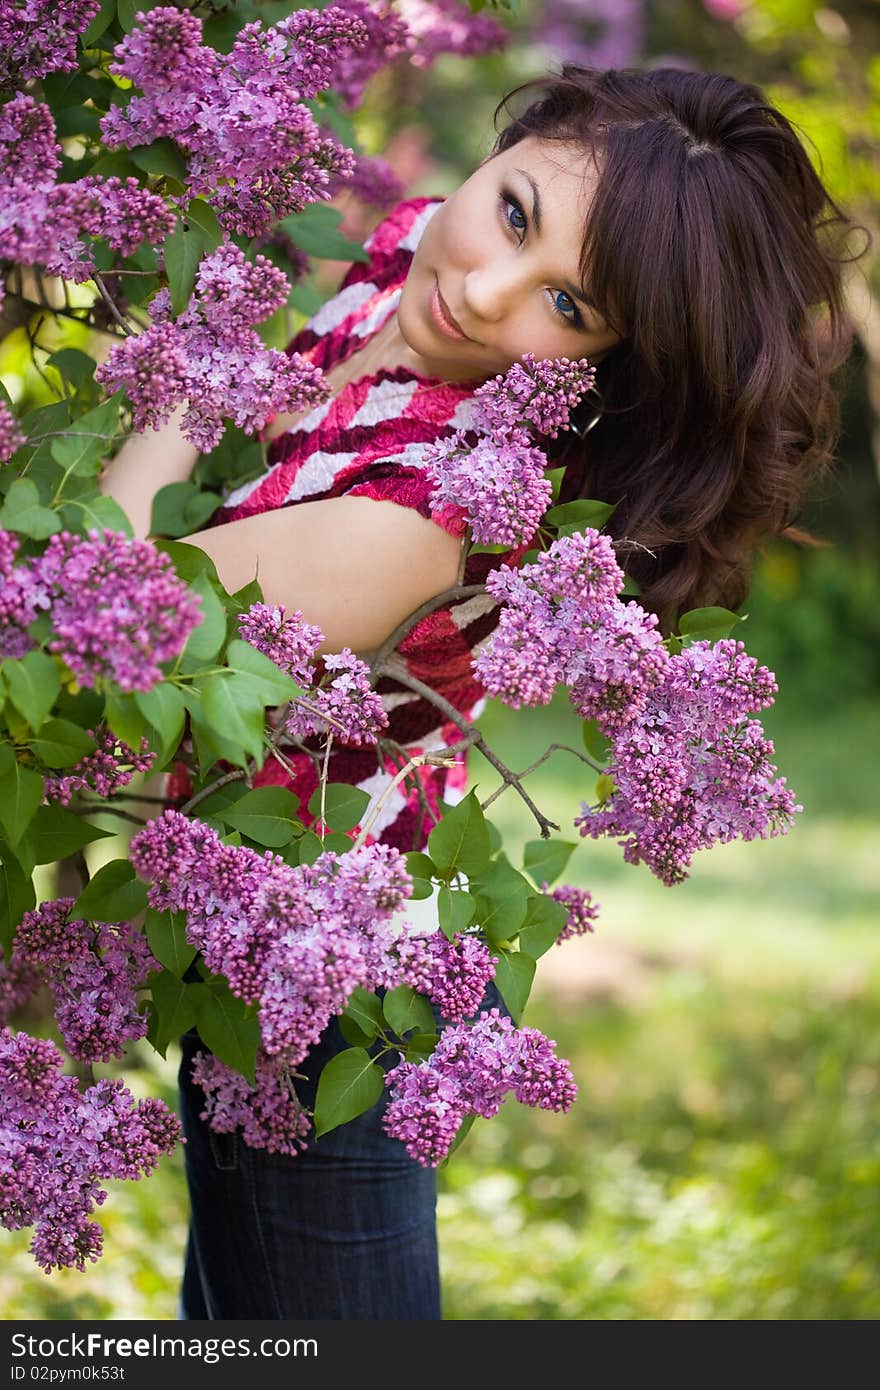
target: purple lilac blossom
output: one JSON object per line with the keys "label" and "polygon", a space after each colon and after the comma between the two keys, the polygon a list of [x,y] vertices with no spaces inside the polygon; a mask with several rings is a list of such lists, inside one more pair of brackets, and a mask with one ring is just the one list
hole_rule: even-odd
{"label": "purple lilac blossom", "polygon": [[608,734],[635,716],[665,672],[669,659],[657,627],[657,618],[633,603],[622,604],[618,597],[624,581],[610,538],[591,528],[558,539],[532,563],[518,569],[505,564],[487,575],[486,590],[502,603],[498,625],[473,661],[473,669],[488,692],[515,708],[549,702],[557,683],[567,685],[571,702],[583,718],[596,718]]}
{"label": "purple lilac blossom", "polygon": [[[568,919],[556,938],[556,944],[594,931],[594,924],[598,916],[599,904],[593,900],[590,892],[571,885],[563,885],[551,891],[550,896],[568,909]],[[541,886],[541,891],[547,895],[550,885],[545,881]]]}
{"label": "purple lilac blossom", "polygon": [[410,986],[430,999],[438,1008],[443,1017],[451,1022],[460,1022],[475,1015],[484,996],[487,984],[495,977],[496,957],[491,956],[487,946],[474,935],[459,933],[451,941],[440,930],[426,940],[413,941],[411,957],[405,969],[405,980]]}
{"label": "purple lilac blossom", "polygon": [[397,946],[411,934],[396,916],[413,889],[400,852],[378,843],[341,855],[326,850],[312,865],[287,866],[279,855],[257,853],[247,847],[226,846],[211,828],[173,811],[166,811],[132,839],[129,856],[137,872],[147,881],[150,906],[187,912],[187,939],[202,953],[210,970],[226,977],[234,994],[257,1005],[263,1044],[266,1054],[291,1066],[301,1061],[335,1014],[341,1012],[354,988],[391,988],[405,980]]}
{"label": "purple lilac blossom", "polygon": [[42,977],[39,971],[13,948],[8,960],[0,947],[0,1026],[7,1024],[12,1016],[27,1003],[42,984]]}
{"label": "purple lilac blossom", "polygon": [[635,63],[641,51],[644,34],[644,0],[543,0],[530,36],[550,51],[554,60],[597,69],[629,67]]}
{"label": "purple lilac blossom", "polygon": [[578,1092],[568,1062],[555,1056],[555,1042],[533,1028],[518,1028],[495,1007],[472,1023],[460,1023],[444,1029],[432,1055],[422,1063],[401,1062],[387,1073],[385,1083],[392,1093],[383,1121],[385,1131],[403,1142],[409,1155],[424,1166],[436,1166],[445,1157],[463,1120],[473,1114],[493,1118],[510,1092],[519,1102],[541,1108],[568,1112]]}
{"label": "purple lilac blossom", "polygon": [[238,617],[240,636],[257,650],[266,655],[283,671],[304,687],[310,687],[315,679],[315,656],[325,637],[318,627],[305,621],[301,610],[296,610],[288,616],[283,605],[268,605],[259,601]]}
{"label": "purple lilac blossom", "polygon": [[54,71],[74,71],[77,67],[77,38],[89,25],[100,9],[100,0],[22,0],[19,4],[12,0],[0,0],[0,89],[26,82]]}
{"label": "purple lilac blossom", "polygon": [[314,710],[293,704],[286,722],[286,731],[291,737],[302,738],[330,733],[345,743],[354,746],[374,745],[380,732],[388,726],[388,717],[381,698],[370,684],[370,667],[346,647],[339,653],[326,654],[323,659],[324,671],[330,675],[330,680],[309,693],[309,704],[315,706]]}
{"label": "purple lilac blossom", "polygon": [[263,1049],[258,1049],[254,1085],[210,1053],[198,1051],[192,1065],[192,1079],[206,1094],[205,1108],[199,1115],[217,1133],[232,1133],[241,1126],[243,1141],[251,1147],[292,1157],[305,1148],[311,1125],[310,1113],[300,1103],[288,1068],[268,1057]]}
{"label": "purple lilac blossom", "polygon": [[96,749],[88,754],[72,767],[61,772],[44,774],[45,800],[67,806],[76,792],[89,790],[105,800],[128,784],[137,773],[146,773],[154,763],[157,754],[149,750],[148,739],[142,738],[138,754],[106,726],[96,730],[89,728],[86,732],[96,740]]}
{"label": "purple lilac blossom", "polygon": [[148,972],[162,968],[152,955],[142,930],[130,922],[111,924],[69,919],[75,899],[67,897],[47,902],[24,915],[17,931],[12,961],[42,972],[53,994],[57,1025],[70,1055],[84,1062],[107,1062],[122,1055],[128,1043],[147,1035],[148,1015],[138,1011],[137,990],[145,985]]}
{"label": "purple lilac blossom", "polygon": [[464,0],[397,0],[397,11],[409,30],[407,45],[412,63],[417,67],[428,68],[443,52],[460,56],[481,56],[505,47],[509,40],[508,32],[495,20],[485,13],[473,14]]}
{"label": "purple lilac blossom", "polygon": [[0,1031],[0,1086],[4,1099],[0,1130],[0,1223],[10,1231],[35,1226],[30,1251],[43,1270],[73,1266],[82,1271],[88,1261],[95,1262],[103,1251],[101,1226],[89,1219],[95,1206],[103,1203],[108,1193],[100,1182],[113,1178],[135,1180],[152,1172],[161,1156],[172,1151],[182,1135],[178,1118],[157,1098],[136,1101],[122,1081],[103,1080],[81,1092],[75,1078],[61,1074],[64,1058],[54,1043],[5,1028]]}
{"label": "purple lilac blossom", "polygon": [[338,55],[333,85],[345,111],[352,111],[359,105],[365,86],[374,74],[406,50],[408,35],[407,25],[392,10],[386,0],[341,0],[340,8],[348,15],[359,20],[366,30],[366,38],[358,49],[350,48]]}
{"label": "purple lilac blossom", "polygon": [[346,179],[334,179],[329,187],[331,195],[348,190],[362,203],[384,209],[393,207],[405,194],[405,186],[388,161],[378,156],[356,155],[354,169]]}
{"label": "purple lilac blossom", "polygon": [[202,19],[165,5],[136,15],[139,26],[116,46],[110,72],[128,78],[143,94],[108,112],[101,122],[102,137],[109,148],[132,147],[170,136],[188,159],[186,199],[201,194],[216,208],[223,229],[252,237],[267,231],[275,222],[312,202],[327,198],[330,178],[352,172],[354,153],[321,132],[305,102],[332,84],[342,56],[368,42],[367,28],[357,16],[335,5],[320,12],[300,9],[265,31],[259,19],[243,25],[228,56],[202,44]]}
{"label": "purple lilac blossom", "polygon": [[191,631],[202,619],[199,600],[178,578],[169,559],[150,543],[118,533],[91,530],[86,538],[63,532],[52,535],[39,563],[39,573],[50,597],[53,634],[48,648],[61,655],[82,687],[113,682],[124,692],[147,691],[163,678],[159,663],[174,659],[181,652]]}
{"label": "purple lilac blossom", "polygon": [[585,803],[574,824],[583,836],[614,835],[620,840],[627,863],[645,862],[656,876],[670,886],[685,880],[695,852],[718,842],[786,834],[801,807],[771,761],[774,749],[757,721],[744,716],[771,705],[777,687],[772,674],[745,653],[743,644],[729,639],[715,643],[695,642],[669,659],[662,682],[653,688],[633,719],[610,732],[613,752],[607,771],[614,781],[610,797],[598,809]]}
{"label": "purple lilac blossom", "polygon": [[19,544],[19,537],[11,532],[0,530],[0,660],[8,658],[19,659],[36,645],[26,629],[49,604],[47,590],[40,577],[37,560],[28,559],[16,564],[15,559]]}
{"label": "purple lilac blossom", "polygon": [[26,442],[26,438],[20,429],[18,421],[4,402],[0,401],[0,463],[7,463],[16,451]]}
{"label": "purple lilac blossom", "polygon": [[566,358],[538,360],[528,352],[505,373],[489,380],[475,391],[474,427],[484,435],[473,445],[470,431],[460,430],[427,448],[426,469],[433,484],[432,510],[438,512],[451,505],[463,509],[477,543],[512,545],[531,541],[552,498],[552,487],[544,475],[548,462],[544,453],[532,443],[531,432],[555,437],[568,423],[573,408],[594,383],[595,373],[586,358],[573,362]]}
{"label": "purple lilac blossom", "polygon": [[159,427],[182,399],[189,403],[181,419],[181,432],[204,453],[213,449],[222,438],[226,416],[245,431],[259,431],[274,412],[298,412],[327,397],[322,371],[299,354],[265,348],[252,325],[268,317],[285,302],[289,286],[285,274],[259,253],[252,263],[230,242],[201,260],[191,301],[174,321],[169,290],[161,289],[150,303],[153,322],[148,329],[117,344],[95,372],[95,380],[111,391],[124,387],[134,406],[134,430]]}
{"label": "purple lilac blossom", "polygon": [[19,93],[0,110],[0,259],[43,267],[50,273],[81,282],[89,279],[95,268],[93,249],[86,238],[100,237],[123,255],[129,254],[143,241],[161,241],[174,225],[174,215],[161,197],[140,187],[134,178],[122,180],[89,175],[73,183],[56,184],[62,147],[56,142],[54,121],[50,109],[27,94]]}

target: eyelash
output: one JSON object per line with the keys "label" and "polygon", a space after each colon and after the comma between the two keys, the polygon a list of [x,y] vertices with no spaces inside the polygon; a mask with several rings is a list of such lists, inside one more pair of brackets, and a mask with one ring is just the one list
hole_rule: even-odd
{"label": "eyelash", "polygon": [[[527,227],[520,228],[514,227],[507,216],[506,207],[514,207],[528,223],[525,212],[518,200],[507,189],[501,189],[499,199],[500,212],[506,227],[515,233],[525,233]],[[565,291],[550,291],[552,312],[566,324],[579,330],[583,330],[584,324],[582,316],[572,300],[574,315],[570,316],[559,309],[555,298],[555,294],[565,294],[567,299],[572,299]],[[518,236],[520,244],[523,238]]]}

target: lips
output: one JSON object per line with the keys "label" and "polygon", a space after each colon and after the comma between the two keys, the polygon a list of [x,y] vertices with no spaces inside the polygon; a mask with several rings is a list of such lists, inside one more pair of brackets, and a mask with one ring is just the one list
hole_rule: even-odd
{"label": "lips", "polygon": [[432,295],[432,312],[438,327],[448,336],[468,341],[468,337],[457,322],[445,302],[439,289],[439,284],[436,279]]}

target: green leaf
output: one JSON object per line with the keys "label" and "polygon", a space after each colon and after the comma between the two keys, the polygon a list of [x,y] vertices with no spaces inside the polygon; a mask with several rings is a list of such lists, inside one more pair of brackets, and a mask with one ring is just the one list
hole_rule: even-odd
{"label": "green leaf", "polygon": [[[324,815],[324,823],[332,830],[341,831],[353,829],[357,826],[370,800],[369,794],[356,786],[344,783],[329,783],[326,788]],[[319,784],[309,801],[308,810],[314,817],[321,817],[321,788]]]}
{"label": "green leaf", "polygon": [[596,785],[596,798],[598,804],[603,805],[610,799],[613,794],[615,789],[615,785],[613,776],[606,774],[602,774],[597,778]]}
{"label": "green leaf", "polygon": [[519,933],[517,940],[521,950],[536,960],[554,945],[568,918],[568,911],[565,906],[548,895],[536,894],[529,899],[527,907],[526,924]]}
{"label": "green leaf", "polygon": [[440,1166],[442,1167],[446,1165],[453,1152],[459,1147],[469,1132],[477,1116],[474,1112],[469,1112],[460,1125],[443,1161]]}
{"label": "green leaf", "polygon": [[384,1016],[393,1032],[399,1037],[412,1030],[429,1033],[437,1029],[431,1004],[427,998],[407,985],[401,985],[387,991],[383,1003]]}
{"label": "green leaf", "polygon": [[58,768],[73,766],[96,749],[96,741],[78,725],[62,718],[53,718],[42,724],[39,735],[30,740],[30,745],[37,757],[49,767]]}
{"label": "green leaf", "polygon": [[196,954],[196,948],[190,944],[186,937],[186,914],[182,912],[160,911],[148,908],[145,917],[145,930],[148,943],[156,959],[177,978],[182,978]]}
{"label": "green leaf", "polygon": [[85,476],[93,476],[97,474],[110,444],[118,431],[121,392],[116,392],[97,407],[78,417],[71,424],[65,434],[53,440],[51,446],[51,455],[67,473]]}
{"label": "green leaf", "polygon": [[154,1048],[165,1058],[168,1043],[177,1038],[196,1024],[201,1005],[207,993],[205,985],[195,982],[186,984],[172,973],[163,970],[162,972],[151,972],[147,980],[151,993],[153,1018],[149,1038]]}
{"label": "green leaf", "polygon": [[136,878],[134,868],[127,859],[116,859],[106,864],[93,875],[71,910],[71,918],[85,918],[89,920],[112,923],[131,920],[147,906],[147,890],[145,885]]}
{"label": "green leaf", "polygon": [[414,1033],[406,1040],[405,1061],[417,1064],[427,1059],[433,1053],[440,1035],[436,1032]]}
{"label": "green leaf", "polygon": [[525,920],[528,899],[534,891],[532,885],[512,866],[504,855],[500,855],[478,879],[471,881],[471,888],[481,900],[478,918],[489,941],[493,943],[513,939]]}
{"label": "green leaf", "polygon": [[31,877],[24,870],[18,860],[5,845],[0,844],[0,944],[7,955],[10,951],[16,930],[25,912],[33,909],[36,904],[36,895]]}
{"label": "green leaf", "polygon": [[366,262],[369,258],[361,244],[350,240],[336,230],[343,218],[341,212],[322,203],[312,203],[297,213],[282,219],[279,225],[300,249],[312,257]]}
{"label": "green leaf", "polygon": [[500,951],[495,971],[495,982],[515,1023],[519,1023],[530,992],[536,969],[535,959],[521,951],[513,952]]}
{"label": "green leaf", "polygon": [[161,747],[159,765],[165,764],[178,747],[184,730],[185,718],[185,705],[179,688],[167,682],[161,682],[144,692],[135,692],[135,700],[138,708],[158,736]]}
{"label": "green leaf", "polygon": [[52,353],[47,360],[47,366],[52,366],[59,372],[63,379],[69,382],[78,390],[86,386],[93,378],[96,365],[96,360],[78,348],[67,347]]}
{"label": "green leaf", "polygon": [[324,846],[319,836],[311,830],[307,830],[298,839],[297,844],[299,855],[299,863],[308,865],[313,863],[324,852]]}
{"label": "green leaf", "polygon": [[[225,784],[214,792],[198,805],[197,810],[198,818],[214,817],[222,822],[222,813],[240,799],[249,794],[249,789],[243,780],[236,780]],[[194,787],[194,792],[202,788]]]}
{"label": "green leaf", "polygon": [[39,729],[60,693],[61,683],[57,662],[45,652],[35,650],[26,653],[20,660],[9,660],[0,665],[11,701],[27,721],[32,730]]}
{"label": "green leaf", "polygon": [[440,927],[450,941],[459,933],[473,920],[477,906],[476,898],[466,891],[452,890],[445,884],[440,887],[438,897],[438,910]]}
{"label": "green leaf", "polygon": [[[223,233],[216,213],[209,203],[201,198],[193,198],[187,206],[186,217],[187,221],[197,227],[202,233],[206,251],[210,252],[217,249],[223,240]],[[185,172],[179,176],[185,180],[186,176]]]}
{"label": "green leaf", "polygon": [[383,1013],[382,1004],[376,995],[358,986],[351,994],[341,1017],[350,1020],[368,1040],[373,1041],[383,1026]]}
{"label": "green leaf", "polygon": [[203,678],[196,683],[204,718],[213,729],[222,730],[224,743],[231,742],[237,744],[261,766],[263,759],[263,735],[265,724],[265,709],[263,703],[254,693],[252,686],[241,678],[226,672]]}
{"label": "green leaf", "polygon": [[187,307],[194,287],[198,266],[206,250],[204,232],[195,224],[187,224],[179,214],[175,227],[166,237],[164,243],[164,264],[171,296],[172,310],[175,316],[180,315]]}
{"label": "green leaf", "polygon": [[251,840],[271,848],[280,848],[290,842],[300,825],[297,816],[300,801],[293,793],[281,786],[266,786],[249,791],[232,806],[218,814],[218,818],[239,830]]}
{"label": "green leaf", "polygon": [[165,485],[154,496],[151,515],[150,536],[180,537],[199,530],[222,502],[218,494],[202,490],[189,480]]}
{"label": "green leaf", "polygon": [[40,541],[61,530],[61,522],[58,513],[42,505],[36,484],[28,478],[18,478],[12,484],[0,509],[0,527]]}
{"label": "green leaf", "polygon": [[124,33],[130,33],[135,26],[135,15],[142,7],[138,0],[117,0],[117,14],[120,25]]}
{"label": "green leaf", "polygon": [[384,1088],[384,1074],[382,1068],[370,1058],[364,1048],[354,1047],[338,1053],[325,1064],[321,1072],[317,1090],[314,1119],[316,1138],[370,1109],[382,1095]]}
{"label": "green leaf", "polygon": [[368,1047],[374,1039],[365,1032],[350,1018],[344,1015],[339,1015],[338,1022],[339,1030],[345,1042],[353,1047]]}
{"label": "green leaf", "polygon": [[121,532],[130,538],[133,538],[133,527],[122,507],[112,497],[96,494],[85,499],[68,500],[61,510],[61,517],[67,529],[84,533],[91,529]]}
{"label": "green leaf", "polygon": [[487,865],[490,855],[489,833],[481,807],[473,789],[432,829],[428,842],[428,854],[442,877],[449,878],[455,872],[462,872],[468,875],[479,874]]}
{"label": "green leaf", "polygon": [[[165,175],[183,181],[187,179],[187,166],[186,161],[173,140],[166,137],[160,137],[148,145],[132,147],[129,152],[130,158],[143,172],[150,174]],[[120,0],[121,5],[125,0]]]}
{"label": "green leaf", "polygon": [[84,817],[73,813],[57,805],[40,805],[30,826],[29,839],[32,845],[36,864],[55,863],[71,855],[86,845],[99,839],[112,836],[113,832],[94,826]]}
{"label": "green leaf", "polygon": [[44,796],[44,782],[40,775],[20,764],[12,747],[4,743],[0,748],[0,822],[4,829],[11,848],[15,849],[31,822]]}
{"label": "green leaf", "polygon": [[245,641],[235,638],[229,642],[226,655],[227,666],[238,675],[248,680],[263,702],[271,705],[285,703],[302,689],[295,681],[278,667],[270,658]]}
{"label": "green leaf", "polygon": [[105,698],[105,719],[113,733],[135,751],[139,750],[141,739],[147,734],[148,723],[141,710],[137,693],[133,692],[111,692]]}
{"label": "green leaf", "polygon": [[190,585],[201,574],[205,574],[219,585],[219,579],[214,562],[206,553],[193,544],[170,540],[160,539],[156,543],[158,549],[169,557],[179,578]]}
{"label": "green leaf", "polygon": [[686,642],[701,640],[714,642],[728,637],[734,626],[743,621],[744,617],[722,607],[707,607],[688,611],[682,615],[679,624],[679,633]]}
{"label": "green leaf", "polygon": [[605,766],[609,760],[611,752],[610,740],[602,733],[595,719],[586,719],[583,724],[582,736],[585,749],[600,765]]}
{"label": "green leaf", "polygon": [[552,526],[573,526],[577,529],[592,528],[600,531],[615,509],[615,506],[604,502],[588,499],[578,499],[553,507],[544,516],[544,522]]}
{"label": "green leaf", "polygon": [[576,847],[576,843],[550,839],[546,840],[541,839],[528,842],[525,847],[523,866],[538,886],[545,882],[552,884],[565,869],[573,851]]}
{"label": "green leaf", "polygon": [[204,997],[198,1012],[197,1025],[200,1036],[210,1050],[222,1061],[245,1077],[251,1084],[255,1084],[255,1068],[257,1051],[261,1039],[258,1018],[249,1016],[244,1002],[233,995],[227,986],[221,989],[214,986]]}
{"label": "green leaf", "polygon": [[199,691],[183,689],[181,693],[190,714],[190,725],[194,748],[198,762],[200,778],[204,781],[217,762],[225,762],[246,769],[249,762],[249,755],[241,744],[220,734],[204,712]]}
{"label": "green leaf", "polygon": [[417,851],[412,851],[405,854],[407,869],[413,881],[412,900],[422,900],[432,896],[434,889],[432,878],[435,871],[433,864],[429,857]]}
{"label": "green leaf", "polygon": [[202,620],[191,632],[184,649],[183,655],[184,659],[191,658],[199,662],[208,663],[216,657],[224,642],[227,626],[225,609],[207,575],[199,574],[191,582],[190,587],[200,597]]}
{"label": "green leaf", "polygon": [[552,497],[555,502],[558,498],[561,487],[562,481],[567,470],[565,466],[545,469],[544,476],[551,483]]}
{"label": "green leaf", "polygon": [[93,41],[103,35],[113,21],[116,15],[116,0],[101,0],[100,8],[81,35],[81,41],[83,48],[91,45]]}

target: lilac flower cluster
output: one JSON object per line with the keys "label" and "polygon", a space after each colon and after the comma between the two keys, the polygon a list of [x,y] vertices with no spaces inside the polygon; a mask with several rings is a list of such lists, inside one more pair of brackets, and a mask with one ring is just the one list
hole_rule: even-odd
{"label": "lilac flower cluster", "polygon": [[378,735],[388,724],[388,717],[381,698],[370,684],[370,667],[346,647],[340,653],[324,655],[323,662],[325,672],[334,673],[326,684],[322,684],[310,693],[309,700],[314,709],[307,709],[294,703],[286,723],[286,731],[291,737],[300,738],[330,733],[343,742],[357,747],[376,744]]}
{"label": "lilac flower cluster", "polygon": [[311,865],[287,866],[279,855],[260,854],[244,846],[225,846],[211,828],[169,809],[133,838],[129,852],[136,871],[149,883],[148,898],[153,907],[187,912],[187,939],[201,952],[210,970],[226,977],[233,992],[249,1003],[256,1003],[266,1055],[292,1066],[301,1061],[335,1014],[341,1012],[354,988],[392,987],[402,981],[396,946],[405,929],[392,919],[413,888],[401,854],[379,843],[339,856],[328,850]]}
{"label": "lilac flower cluster", "polygon": [[447,439],[431,445],[426,454],[427,473],[433,484],[432,510],[438,511],[451,505],[465,510],[475,540],[479,543],[513,545],[530,541],[552,499],[551,485],[544,475],[548,460],[542,450],[531,443],[530,430],[554,438],[583,394],[593,386],[595,373],[586,358],[573,362],[566,358],[538,360],[528,352],[504,374],[493,378],[476,390],[474,424],[484,435],[471,445],[468,431],[459,429]]}
{"label": "lilac flower cluster", "polygon": [[695,642],[668,660],[661,682],[651,690],[643,706],[630,721],[612,731],[612,794],[599,809],[585,804],[575,823],[583,836],[613,835],[620,838],[627,862],[645,862],[667,886],[684,881],[694,853],[717,842],[773,836],[790,830],[794,815],[802,809],[771,761],[774,749],[758,722],[745,716],[770,705],[777,687],[771,673],[746,654],[742,642],[726,640],[715,643]]}
{"label": "lilac flower cluster", "polygon": [[147,1034],[147,1014],[138,1012],[137,990],[144,986],[149,971],[161,968],[153,957],[143,932],[132,923],[106,924],[69,919],[75,899],[64,896],[25,913],[19,926],[10,962],[10,974],[29,969],[42,973],[54,996],[56,1021],[70,1055],[87,1062],[107,1062],[122,1055],[127,1044]]}
{"label": "lilac flower cluster", "polygon": [[544,0],[530,36],[552,54],[554,61],[601,69],[633,66],[639,58],[644,34],[644,0]]}
{"label": "lilac flower cluster", "polygon": [[489,1118],[497,1114],[509,1092],[521,1103],[541,1108],[568,1112],[577,1092],[568,1062],[555,1056],[555,1042],[531,1027],[519,1029],[497,1009],[492,1009],[472,1023],[460,1023],[444,1030],[432,1055],[421,1064],[402,1061],[385,1075],[391,1096],[382,1124],[387,1133],[403,1142],[410,1156],[427,1168],[442,1162],[463,1120],[473,1114]]}
{"label": "lilac flower cluster", "polygon": [[38,611],[48,606],[48,596],[39,574],[38,562],[31,558],[15,564],[19,541],[16,534],[0,529],[0,659],[19,659],[36,645],[26,630],[38,615]]}
{"label": "lilac flower cluster", "polygon": [[[552,891],[551,897],[568,909],[568,919],[556,939],[557,944],[576,936],[594,932],[594,923],[598,916],[599,904],[593,901],[591,893],[571,885],[564,885]],[[547,893],[550,885],[545,881],[541,886],[541,891]]]}
{"label": "lilac flower cluster", "polygon": [[36,1227],[29,1249],[43,1270],[74,1266],[81,1271],[102,1254],[101,1226],[89,1219],[95,1206],[103,1203],[108,1193],[99,1183],[108,1179],[136,1180],[153,1172],[161,1155],[171,1152],[181,1137],[180,1121],[158,1098],[136,1101],[121,1081],[103,1080],[81,1092],[74,1077],[61,1074],[64,1059],[53,1043],[5,1028],[0,1031],[0,1086],[4,1099],[0,1131],[0,1222],[8,1230]]}
{"label": "lilac flower cluster", "polygon": [[72,767],[61,772],[44,774],[45,794],[46,800],[68,806],[74,794],[84,790],[92,791],[102,798],[108,798],[129,783],[136,774],[148,772],[156,758],[155,752],[149,751],[148,739],[142,738],[139,753],[135,751],[107,727],[96,729],[89,728],[86,732],[94,738],[97,745],[94,751],[88,754]]}
{"label": "lilac flower cluster", "polygon": [[160,137],[172,138],[187,157],[186,198],[202,194],[215,208],[225,230],[253,237],[266,231],[275,222],[328,195],[330,177],[351,173],[354,155],[333,137],[322,133],[304,102],[332,84],[342,56],[368,43],[367,27],[357,15],[335,4],[322,11],[299,10],[265,31],[259,19],[242,26],[228,56],[202,44],[202,21],[193,14],[164,5],[136,15],[139,26],[116,46],[111,72],[130,80],[144,95],[133,97],[126,107],[113,107],[101,120],[101,135],[110,149],[148,144]]}
{"label": "lilac flower cluster", "polygon": [[131,254],[142,241],[159,242],[174,227],[174,215],[160,196],[141,188],[136,179],[102,178],[91,174],[71,183],[56,184],[61,150],[56,141],[54,122],[49,107],[20,92],[0,110],[0,259],[43,267],[50,273],[81,282],[89,279],[95,268],[93,249],[85,237],[100,237],[123,255]]}
{"label": "lilac flower cluster", "polygon": [[134,407],[133,420],[135,431],[159,427],[182,399],[189,402],[180,424],[183,433],[201,452],[209,452],[221,440],[226,416],[250,433],[262,428],[272,412],[300,412],[327,395],[321,370],[299,354],[265,348],[252,325],[265,319],[286,301],[289,286],[285,274],[259,253],[251,263],[233,243],[224,244],[200,262],[194,294],[183,313],[173,322],[170,292],[162,288],[151,301],[152,326],[118,343],[95,372],[95,379],[109,390],[125,389]]}
{"label": "lilac flower cluster", "polygon": [[452,53],[461,56],[481,56],[504,47],[509,40],[509,35],[498,23],[486,14],[473,14],[464,0],[397,0],[397,10],[407,26],[409,34],[407,45],[412,63],[418,67],[428,67],[443,53]]}
{"label": "lilac flower cluster", "polygon": [[288,1066],[271,1059],[261,1047],[257,1054],[254,1085],[210,1053],[198,1052],[192,1065],[192,1079],[205,1092],[206,1104],[200,1115],[216,1133],[231,1133],[241,1127],[244,1142],[254,1148],[293,1157],[304,1148],[311,1125],[310,1113],[298,1100]]}
{"label": "lilac flower cluster", "polygon": [[0,464],[8,462],[16,451],[27,441],[20,429],[16,418],[5,404],[0,400]]}
{"label": "lilac flower cluster", "polygon": [[53,634],[49,649],[61,655],[81,685],[90,687],[113,681],[122,691],[147,690],[163,678],[159,663],[171,660],[181,652],[192,629],[202,620],[199,599],[177,578],[169,559],[148,542],[119,533],[91,531],[85,539],[63,531],[52,536],[39,562],[39,575],[50,599]]}
{"label": "lilac flower cluster", "polygon": [[472,1016],[477,1010],[483,998],[487,984],[494,978],[497,959],[491,955],[486,945],[473,934],[457,933],[452,941],[439,931],[428,938],[401,943],[398,953],[404,961],[404,979],[410,986],[426,996],[438,1007],[443,1017],[451,1022],[460,1022]]}
{"label": "lilac flower cluster", "polygon": [[42,977],[39,971],[19,954],[13,950],[8,960],[0,947],[0,1026],[7,1024],[11,1017],[29,1001],[42,983]]}
{"label": "lilac flower cluster", "polygon": [[241,638],[269,657],[277,666],[303,687],[311,687],[315,678],[314,658],[323,640],[323,634],[319,628],[306,622],[300,609],[287,616],[283,605],[272,606],[257,602],[237,618]]}
{"label": "lilac flower cluster", "polygon": [[387,0],[343,0],[342,7],[348,15],[359,20],[364,27],[365,35],[363,43],[356,50],[351,48],[339,54],[333,84],[345,110],[352,111],[359,105],[365,87],[374,74],[407,49],[408,27],[392,10]]}
{"label": "lilac flower cluster", "polygon": [[634,604],[622,604],[618,597],[624,581],[610,538],[590,528],[555,541],[534,563],[518,569],[504,564],[486,577],[487,592],[504,602],[497,627],[473,662],[475,672],[487,691],[514,707],[548,703],[558,682],[567,684],[572,704],[584,718],[596,718],[608,733],[636,715],[670,661],[657,628],[657,618]]}
{"label": "lilac flower cluster", "polygon": [[381,209],[393,207],[405,194],[405,186],[388,161],[378,156],[357,155],[351,172],[346,179],[337,177],[331,182],[330,193],[335,196],[337,192],[348,190],[361,202]]}
{"label": "lilac flower cluster", "polygon": [[23,4],[10,0],[0,0],[0,89],[41,77],[53,71],[74,71],[77,66],[76,49],[78,36],[86,29],[100,9],[100,0],[24,0]]}

